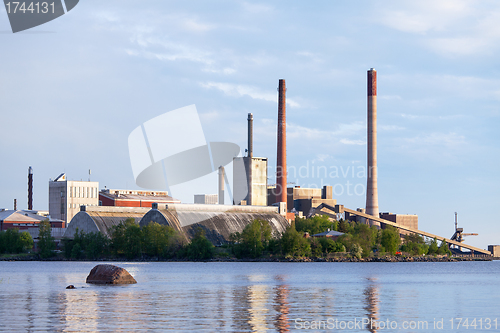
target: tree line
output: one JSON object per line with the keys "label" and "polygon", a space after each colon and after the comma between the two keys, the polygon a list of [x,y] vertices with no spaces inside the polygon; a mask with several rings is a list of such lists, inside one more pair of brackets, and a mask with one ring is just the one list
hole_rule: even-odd
{"label": "tree line", "polygon": [[[395,254],[400,251],[413,255],[443,255],[451,253],[446,243],[442,242],[439,247],[436,238],[426,242],[421,236],[414,234],[406,235],[402,242],[397,228],[388,226],[382,230],[365,224],[341,220],[334,221],[325,216],[315,216],[311,218],[297,218],[287,230],[280,235],[273,235],[271,227],[267,221],[257,219],[248,224],[241,233],[235,233],[230,236],[230,242],[217,249],[212,244],[206,237],[204,230],[199,228],[190,242],[180,233],[171,227],[152,222],[142,228],[131,217],[110,228],[109,237],[99,232],[85,233],[77,229],[73,239],[63,238],[62,247],[64,256],[69,259],[85,259],[94,260],[102,258],[151,259],[169,259],[206,260],[215,256],[224,257],[234,256],[238,258],[285,257],[327,257],[335,253],[360,258],[369,256],[374,253]],[[28,232],[18,232],[15,228],[0,233],[0,253],[19,253],[33,248],[33,241]],[[54,255],[55,243],[50,234],[50,225],[48,221],[40,223],[38,246],[40,257],[47,258]],[[335,240],[325,237],[305,237],[306,233],[312,235],[326,231],[328,229],[345,233]]]}

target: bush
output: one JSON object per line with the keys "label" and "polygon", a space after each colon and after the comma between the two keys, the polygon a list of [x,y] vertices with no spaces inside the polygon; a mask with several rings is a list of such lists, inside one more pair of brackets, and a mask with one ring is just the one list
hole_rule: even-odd
{"label": "bush", "polygon": [[350,254],[354,257],[358,258],[359,260],[362,257],[363,251],[362,247],[356,243],[353,243],[351,247]]}
{"label": "bush", "polygon": [[395,228],[391,226],[387,226],[386,228],[382,230],[381,235],[381,246],[383,246],[386,252],[390,252],[393,256],[399,248],[401,242],[398,229]]}
{"label": "bush", "polygon": [[202,228],[198,228],[190,244],[186,246],[185,254],[188,259],[197,260],[204,260],[213,258],[214,252],[214,247],[212,243],[206,238],[205,232]]}
{"label": "bush", "polygon": [[48,220],[43,220],[39,225],[39,240],[38,242],[39,254],[41,258],[48,258],[53,256],[53,251],[56,246],[54,239],[51,235],[51,228],[50,224]]}
{"label": "bush", "polygon": [[311,248],[309,243],[306,238],[304,238],[302,234],[299,234],[296,230],[293,224],[283,233],[280,243],[281,251],[283,255],[295,257],[303,257],[311,255]]}
{"label": "bush", "polygon": [[237,233],[231,235],[231,240],[233,244],[233,253],[239,258],[245,257],[256,258],[260,257],[263,251],[269,248],[269,241],[271,240],[272,230],[268,222],[263,220],[256,219],[245,227],[241,234]]}
{"label": "bush", "polygon": [[295,218],[295,227],[298,232],[308,232],[311,236],[325,231],[328,229],[337,231],[338,221],[331,221],[329,217],[325,215],[322,216],[315,216],[307,219],[303,218]]}

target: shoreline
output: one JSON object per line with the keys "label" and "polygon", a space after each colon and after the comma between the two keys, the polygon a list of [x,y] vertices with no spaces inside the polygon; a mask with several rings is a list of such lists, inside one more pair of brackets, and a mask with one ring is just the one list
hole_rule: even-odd
{"label": "shoreline", "polygon": [[477,257],[450,257],[444,256],[440,257],[422,256],[407,256],[409,257],[397,256],[371,257],[358,259],[358,258],[341,257],[327,258],[264,258],[252,259],[248,258],[244,259],[230,258],[216,258],[205,260],[164,259],[142,259],[128,260],[124,258],[104,258],[92,260],[93,259],[70,259],[54,257],[54,258],[41,259],[36,256],[22,256],[20,257],[0,258],[0,261],[36,261],[45,262],[49,261],[72,262],[114,262],[118,261],[123,262],[305,262],[392,262],[451,262],[474,261],[487,261],[500,260],[500,258],[488,257],[489,258]]}

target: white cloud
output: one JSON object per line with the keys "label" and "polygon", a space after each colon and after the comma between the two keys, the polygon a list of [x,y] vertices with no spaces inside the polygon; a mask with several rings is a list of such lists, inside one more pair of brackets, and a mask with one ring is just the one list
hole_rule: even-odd
{"label": "white cloud", "polygon": [[365,145],[366,143],[366,141],[360,140],[341,139],[340,142],[347,145]]}
{"label": "white cloud", "polygon": [[[214,82],[208,82],[204,83],[200,83],[201,86],[208,89],[217,89],[221,91],[225,94],[230,96],[237,97],[248,96],[254,99],[263,100],[271,102],[276,103],[278,98],[277,93],[264,91],[256,87],[245,85],[232,84],[228,83]],[[295,107],[299,108],[300,104],[294,101],[293,99],[287,98],[287,105],[291,107]]]}

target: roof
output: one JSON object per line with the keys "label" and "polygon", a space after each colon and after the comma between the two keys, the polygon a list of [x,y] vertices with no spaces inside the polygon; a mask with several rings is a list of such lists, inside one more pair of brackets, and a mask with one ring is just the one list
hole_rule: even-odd
{"label": "roof", "polygon": [[98,207],[86,207],[86,211],[81,211],[72,218],[66,229],[65,237],[73,238],[77,228],[85,233],[100,232],[110,237],[110,232],[112,227],[115,226],[129,218],[133,218],[138,225],[140,221],[149,208],[139,208],[127,209],[127,207],[115,207],[111,206],[109,207],[102,206]]}
{"label": "roof", "polygon": [[344,235],[344,233],[336,231],[331,230],[327,230],[327,231],[313,235],[313,237],[335,237],[339,236]]}
{"label": "roof", "polygon": [[181,201],[172,197],[168,195],[148,195],[129,193],[122,193],[125,191],[121,191],[116,194],[110,191],[100,191],[98,194],[113,200],[140,201],[148,201],[162,203],[181,203]]}
{"label": "roof", "polygon": [[28,222],[35,223],[43,221],[48,219],[52,222],[58,221],[62,221],[60,220],[54,219],[36,214],[35,211],[11,210],[4,210],[0,212],[0,221],[7,222]]}

